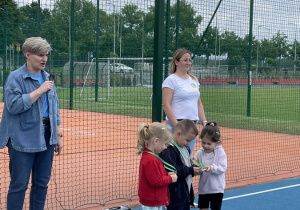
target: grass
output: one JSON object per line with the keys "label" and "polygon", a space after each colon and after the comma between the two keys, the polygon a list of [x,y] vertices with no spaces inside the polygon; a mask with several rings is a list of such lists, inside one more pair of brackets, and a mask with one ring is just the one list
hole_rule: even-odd
{"label": "grass", "polygon": [[[205,108],[205,112],[208,120],[212,120],[216,121],[222,126],[252,130],[268,131],[273,132],[300,135],[300,87],[286,86],[276,87],[267,86],[263,87],[254,87],[251,91],[251,116],[247,117],[247,88],[201,87],[201,98]],[[141,87],[117,87],[108,89],[106,88],[99,88],[98,93],[98,101],[95,101],[95,93],[93,88],[85,88],[83,91],[79,88],[75,88],[73,92],[73,109],[87,111],[140,117],[151,118],[152,114],[152,89]],[[67,88],[57,88],[60,101],[60,108],[70,109],[70,90]]]}
{"label": "grass", "polygon": [[[81,89],[74,89],[73,96],[74,96],[73,109],[113,114],[125,115],[129,116],[151,118],[152,98],[152,89],[148,88],[137,88],[119,87],[117,88],[110,88],[110,91],[106,88],[99,88],[98,95],[98,101],[95,101],[95,93],[94,89],[90,88],[85,88],[80,97]],[[57,89],[60,101],[60,106],[63,108],[70,108],[69,93],[69,89]]]}
{"label": "grass", "polygon": [[[284,88],[252,88],[251,99],[251,117],[276,120],[300,121],[299,109],[300,103],[300,88],[298,87],[290,88],[286,87]],[[206,88],[202,89],[201,96],[202,101],[205,107],[205,111],[233,115],[239,115],[243,116],[247,115],[247,88]]]}
{"label": "grass", "polygon": [[294,134],[300,134],[300,87],[285,87],[275,88],[270,86],[270,87],[251,88],[251,96],[250,117],[247,116],[247,88],[205,88],[201,89],[201,98],[205,108],[206,115],[209,120],[213,119],[217,121],[222,125],[226,125],[226,127],[265,131]]}

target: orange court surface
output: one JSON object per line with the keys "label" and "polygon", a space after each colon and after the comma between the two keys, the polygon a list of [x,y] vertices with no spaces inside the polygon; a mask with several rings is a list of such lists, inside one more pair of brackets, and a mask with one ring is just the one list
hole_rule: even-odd
{"label": "orange court surface", "polygon": [[[64,147],[61,155],[54,158],[52,175],[49,185],[45,209],[84,209],[95,210],[108,208],[121,205],[139,205],[137,194],[139,161],[140,157],[135,154],[135,148],[137,140],[136,135],[137,128],[142,122],[151,123],[151,119],[100,113],[61,109],[60,113],[62,120],[61,128],[63,135]],[[230,188],[291,177],[300,176],[300,152],[295,149],[300,147],[300,136],[285,134],[220,127],[223,144],[228,160],[228,169],[226,173],[226,187]],[[0,164],[1,170],[0,179],[0,209],[6,209],[6,195],[9,183],[8,157],[7,148],[3,148],[0,154]],[[194,189],[196,194],[199,175],[193,178]],[[28,209],[28,198],[29,190],[27,190],[24,209]],[[201,147],[200,140],[198,140],[195,148],[194,153]],[[3,103],[0,103],[0,115],[2,117]]]}

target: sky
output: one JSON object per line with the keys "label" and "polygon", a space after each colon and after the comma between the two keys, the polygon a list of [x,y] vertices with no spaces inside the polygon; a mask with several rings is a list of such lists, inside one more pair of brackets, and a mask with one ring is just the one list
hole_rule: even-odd
{"label": "sky", "polygon": [[[253,35],[260,40],[265,38],[269,39],[279,31],[288,36],[289,42],[293,42],[294,39],[300,40],[300,0],[254,0]],[[217,26],[220,30],[222,32],[226,30],[233,31],[239,36],[244,37],[244,35],[249,33],[249,16],[250,0],[223,0],[216,15],[211,25],[212,26]],[[200,15],[203,17],[203,21],[199,28],[199,33],[203,32],[208,24],[220,0],[186,0],[186,2],[191,3],[192,7],[197,11],[196,15]],[[112,12],[114,11],[119,12],[124,5],[130,3],[138,5],[140,9],[146,11],[149,6],[154,5],[155,0],[100,0],[100,8]],[[42,7],[52,9],[56,0],[40,0]],[[14,0],[21,6],[32,3],[34,0]],[[177,3],[177,0],[171,0],[171,4]],[[96,5],[97,0],[91,0]]]}

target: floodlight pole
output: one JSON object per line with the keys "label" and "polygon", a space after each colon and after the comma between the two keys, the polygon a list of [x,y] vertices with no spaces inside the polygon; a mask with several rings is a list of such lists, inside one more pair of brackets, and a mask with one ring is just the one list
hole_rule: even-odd
{"label": "floodlight pole", "polygon": [[[0,8],[1,11],[2,9],[4,13],[3,17],[4,16],[4,34],[2,44],[3,47],[2,48],[4,52],[3,63],[3,76],[2,80],[3,84],[3,92],[4,92],[6,80],[7,74],[6,76],[7,70],[7,24],[7,7],[5,4],[3,8]],[[3,102],[4,100],[4,93],[3,95]]]}
{"label": "floodlight pole", "polygon": [[114,8],[114,58],[115,56],[115,51],[116,53],[115,49],[116,47],[115,48],[116,44],[116,28],[115,24],[116,26],[115,21],[115,13],[116,15],[115,10],[115,6],[112,2],[112,4]]}
{"label": "floodlight pole", "polygon": [[[100,31],[100,26],[99,22],[100,14],[99,7],[100,3],[99,1],[101,0],[97,0],[97,9],[96,18],[97,16],[96,25],[96,67],[96,72],[95,89],[95,102],[98,102],[98,97],[99,77],[99,45],[100,39],[99,41]],[[91,67],[93,59],[92,60],[90,64],[90,68]]]}
{"label": "floodlight pole", "polygon": [[261,26],[262,25],[258,25],[258,29],[257,44],[257,57],[256,61],[257,59],[256,66],[256,78],[257,80],[258,71],[258,67],[259,53],[259,29]]}
{"label": "floodlight pole", "polygon": [[179,22],[180,18],[180,0],[177,0],[176,16],[176,39],[175,46],[177,50],[179,47],[179,40],[180,42],[179,37],[179,31],[180,23],[179,25],[180,20]]}
{"label": "floodlight pole", "polygon": [[254,0],[250,0],[250,14],[249,31],[249,42],[248,51],[249,55],[248,60],[248,81],[247,98],[247,116],[250,117],[251,115],[251,70],[252,52],[252,39],[253,21],[253,14]]}
{"label": "floodlight pole", "polygon": [[162,114],[162,93],[161,88],[163,77],[162,78],[163,66],[163,39],[160,37],[163,37],[164,33],[164,27],[163,29],[164,23],[164,1],[159,0],[155,0],[155,10],[154,31],[154,46],[153,67],[153,90],[152,111],[152,122],[161,122]]}
{"label": "floodlight pole", "polygon": [[74,23],[75,15],[75,0],[71,0],[71,5],[70,22],[70,94],[69,109],[72,110],[73,108],[73,98],[74,92],[73,88],[74,84],[73,85],[74,71],[74,67],[75,49],[74,45],[75,35],[75,21]]}
{"label": "floodlight pole", "polygon": [[297,47],[296,43],[297,45],[296,40],[296,30],[295,32],[294,47],[295,48],[294,51],[294,75],[296,72],[296,62],[295,64],[297,57]]}

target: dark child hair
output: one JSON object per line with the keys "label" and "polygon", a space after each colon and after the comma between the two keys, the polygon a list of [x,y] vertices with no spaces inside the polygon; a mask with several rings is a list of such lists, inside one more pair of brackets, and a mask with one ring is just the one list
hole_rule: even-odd
{"label": "dark child hair", "polygon": [[202,130],[200,136],[201,139],[206,136],[209,136],[211,138],[212,142],[216,143],[216,142],[220,141],[220,136],[221,138],[220,131],[220,130],[216,122],[212,121],[213,122],[208,122],[204,128]]}

